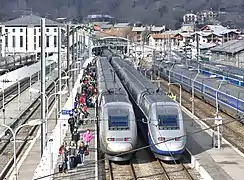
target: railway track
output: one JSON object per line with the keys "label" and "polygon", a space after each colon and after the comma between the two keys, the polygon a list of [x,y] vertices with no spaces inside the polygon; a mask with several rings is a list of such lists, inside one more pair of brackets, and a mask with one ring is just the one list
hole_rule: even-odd
{"label": "railway track", "polygon": [[[12,100],[18,96],[18,83],[14,84],[11,88],[10,86],[8,89],[4,91],[4,105],[6,105],[12,101]],[[28,87],[29,89],[30,84],[29,77],[25,78],[21,80],[20,81],[20,93],[24,92]],[[38,81],[38,73],[36,73],[32,75],[32,80],[31,84],[33,84]],[[1,91],[0,96],[0,109],[4,108],[3,107],[3,94]],[[48,68],[45,70],[47,71],[46,74],[48,74],[50,73],[50,69]]]}
{"label": "railway track", "polygon": [[[243,153],[244,153],[244,127],[242,123],[236,119],[230,116],[224,112],[219,112],[219,115],[223,118],[223,122],[228,124],[223,124],[222,127],[223,127],[222,136],[237,148]],[[214,129],[215,123],[214,125],[214,120],[216,109],[215,107],[208,102],[206,102],[203,100],[195,96],[194,101],[194,114],[202,121]],[[190,111],[191,111],[192,105],[191,98],[191,94],[188,92],[182,89],[182,105]],[[168,89],[168,81],[165,79],[161,79],[161,88],[163,85],[163,88],[167,93]],[[179,88],[175,85],[171,86],[171,92],[172,92],[178,95],[179,93]],[[177,97],[177,101],[179,102],[179,97]],[[230,123],[227,122],[232,122]]]}
{"label": "railway track", "polygon": [[[154,158],[152,154],[150,153],[149,149],[143,149],[136,152],[132,160],[127,163],[116,163],[109,161],[105,161],[105,168],[107,171],[105,180],[146,180],[150,179],[157,180],[195,180],[200,179],[199,174],[189,167],[189,168],[182,162],[172,163],[168,162],[166,163]],[[142,148],[141,140],[139,140],[139,142]]]}
{"label": "railway track", "polygon": [[[4,139],[6,140],[5,143],[1,143],[0,150],[0,179],[4,179],[5,177],[8,173],[12,166],[14,162],[13,153],[13,148],[11,142],[12,134],[11,134],[8,129],[5,134],[6,135]],[[37,127],[39,126],[34,126],[32,127],[24,127],[20,129],[17,136],[18,138],[16,144],[16,154],[17,158],[18,158],[22,151],[23,151],[29,140],[31,140],[36,133],[37,131]],[[24,124],[34,117],[40,108],[41,102],[37,100],[40,98],[36,98],[38,99],[29,105],[29,106],[22,114],[13,124],[14,124],[13,128],[15,128],[19,126],[20,125]],[[54,87],[53,83],[51,83],[49,87],[47,89],[47,95],[54,93],[55,88]],[[55,98],[55,96],[50,99],[49,104],[49,109],[50,109],[54,102]]]}
{"label": "railway track", "polygon": [[161,167],[164,173],[164,179],[168,180],[172,180],[176,179],[181,180],[194,180],[194,179],[190,172],[189,173],[189,168],[188,168],[182,163],[181,162],[177,164],[168,164],[161,161],[157,160],[158,163]]}
{"label": "railway track", "polygon": [[127,180],[131,180],[136,179],[136,175],[134,167],[132,161],[129,162],[129,164],[125,164],[121,165],[115,164],[115,163],[108,160],[108,162],[109,178],[108,177],[105,179],[116,180],[120,179]]}

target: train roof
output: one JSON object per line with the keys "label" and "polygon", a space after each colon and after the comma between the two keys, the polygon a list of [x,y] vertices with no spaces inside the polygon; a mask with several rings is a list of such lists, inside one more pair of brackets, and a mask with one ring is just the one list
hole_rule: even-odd
{"label": "train roof", "polygon": [[114,71],[107,58],[105,57],[100,57],[97,62],[98,81],[100,93],[104,93],[104,95],[106,102],[111,102],[118,101],[125,102],[129,102],[128,95],[121,82],[120,81],[120,80]]}
{"label": "train roof", "polygon": [[[224,82],[221,87],[220,90],[221,92],[225,92],[226,93],[234,96],[237,97],[244,97],[244,89],[241,87],[233,85],[227,82],[226,83]],[[206,84],[206,85],[215,89],[218,89],[219,83],[220,85],[220,80],[213,78],[211,78],[207,76],[200,74],[199,74],[195,82],[198,82]],[[188,69],[177,66],[175,66],[172,70],[173,72],[177,72],[182,75],[185,76],[190,77],[191,79],[195,79],[193,78],[196,77],[197,73],[196,71],[189,71]],[[170,67],[167,68],[170,69]],[[240,98],[242,99],[244,98]]]}
{"label": "train roof", "polygon": [[147,91],[147,90],[152,92],[156,90],[157,89],[152,82],[145,77],[135,69],[126,62],[124,61],[119,57],[113,57],[113,60],[117,62],[120,66],[120,67],[126,69],[124,70],[128,72],[128,75],[130,75],[130,78],[133,83],[136,83],[141,90]]}
{"label": "train roof", "polygon": [[112,92],[109,94],[105,94],[104,96],[106,103],[113,102],[126,102],[130,103],[130,102],[127,95],[123,94],[118,94]]}
{"label": "train roof", "polygon": [[114,58],[112,59],[119,63],[120,67],[126,69],[127,75],[131,75],[130,76],[131,81],[135,84],[143,91],[148,92],[148,96],[152,102],[174,102],[169,96],[165,94],[165,93],[162,89],[158,89],[153,83],[138,71],[131,66],[127,63],[119,58]]}
{"label": "train roof", "polygon": [[[213,70],[216,70],[221,72],[222,71],[226,73],[234,75],[241,78],[244,78],[244,69],[229,65],[227,65],[219,63],[203,61],[200,61],[200,68],[205,67],[205,68],[209,68]],[[197,66],[197,61],[192,60],[192,61],[189,62],[190,65],[196,68]]]}

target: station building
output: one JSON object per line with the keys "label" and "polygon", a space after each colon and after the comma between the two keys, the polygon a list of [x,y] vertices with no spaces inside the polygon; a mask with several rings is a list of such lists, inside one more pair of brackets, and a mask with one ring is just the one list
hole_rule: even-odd
{"label": "station building", "polygon": [[[4,56],[23,53],[40,53],[41,49],[41,27],[40,25],[41,21],[41,17],[34,15],[27,15],[5,22],[0,25],[0,32],[1,36],[0,43],[0,56]],[[53,20],[45,19],[46,27],[46,53],[58,53],[58,27],[63,25]]]}

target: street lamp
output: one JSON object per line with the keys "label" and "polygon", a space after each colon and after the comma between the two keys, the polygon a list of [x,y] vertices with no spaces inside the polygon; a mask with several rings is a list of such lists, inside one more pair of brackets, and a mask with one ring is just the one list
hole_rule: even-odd
{"label": "street lamp", "polygon": [[24,124],[21,125],[14,130],[9,126],[5,124],[0,124],[0,126],[7,128],[12,134],[13,135],[14,147],[14,166],[15,176],[16,180],[18,179],[17,161],[16,148],[16,136],[19,130],[23,127],[30,126],[34,126],[39,125],[43,123],[43,120],[39,119],[35,119],[35,120],[28,121],[28,123]]}
{"label": "street lamp", "polygon": [[[192,95],[191,99],[192,103],[192,113],[194,116],[194,99],[195,95],[194,94],[194,90],[195,88],[194,87],[195,81],[200,73],[199,71],[198,71],[195,77],[192,82]],[[194,71],[196,69],[189,69],[190,71]]]}
{"label": "street lamp", "polygon": [[47,118],[49,109],[48,107],[50,98],[55,95],[61,95],[66,94],[69,92],[65,90],[63,91],[59,91],[52,94],[48,96],[47,96],[45,92],[44,93],[38,90],[39,89],[30,88],[29,91],[32,92],[37,93],[44,94],[46,98],[46,106],[45,121],[46,125],[45,129],[46,129],[45,135],[47,135],[48,131],[48,127]]}
{"label": "street lamp", "polygon": [[[171,72],[175,65],[175,62],[171,67],[169,71],[169,80],[168,84],[171,84]],[[168,85],[169,89],[169,94],[171,92],[170,87],[170,85]]]}

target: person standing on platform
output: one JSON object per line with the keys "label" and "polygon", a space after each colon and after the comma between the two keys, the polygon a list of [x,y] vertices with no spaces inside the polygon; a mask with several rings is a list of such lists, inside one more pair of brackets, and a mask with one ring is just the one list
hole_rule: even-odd
{"label": "person standing on platform", "polygon": [[72,113],[71,115],[70,113],[70,119],[69,117],[68,122],[70,126],[70,132],[72,135],[75,125],[75,120]]}
{"label": "person standing on platform", "polygon": [[82,141],[79,146],[78,153],[80,157],[81,161],[81,165],[84,165],[85,157],[86,146],[85,145],[83,141]]}
{"label": "person standing on platform", "polygon": [[90,129],[86,129],[88,130],[83,134],[83,139],[85,142],[86,148],[88,149],[90,141],[94,138],[93,134],[91,133]]}

